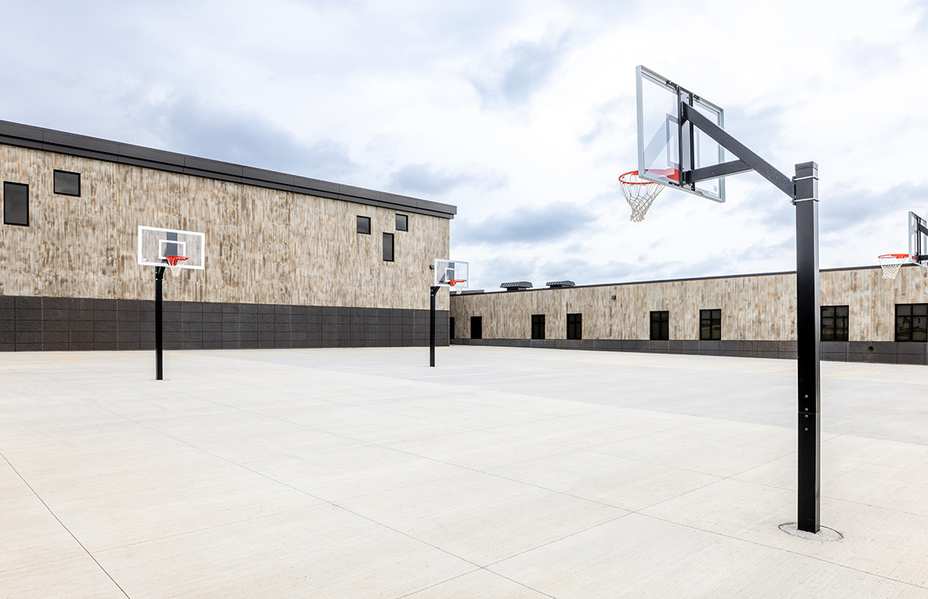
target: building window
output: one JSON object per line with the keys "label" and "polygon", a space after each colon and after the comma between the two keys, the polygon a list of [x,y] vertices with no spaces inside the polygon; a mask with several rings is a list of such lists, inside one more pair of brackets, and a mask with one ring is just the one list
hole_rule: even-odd
{"label": "building window", "polygon": [[449,339],[453,341],[456,337],[455,332],[455,318],[453,317],[449,317]]}
{"label": "building window", "polygon": [[535,314],[531,316],[531,339],[537,339],[541,340],[545,339],[545,314]]}
{"label": "building window", "polygon": [[71,172],[59,170],[54,170],[53,177],[53,188],[55,194],[65,195],[69,196],[80,197],[81,193],[81,177],[80,173]]}
{"label": "building window", "polygon": [[396,214],[395,229],[398,231],[408,231],[408,215],[402,214]]}
{"label": "building window", "polygon": [[711,309],[709,310],[700,310],[700,340],[706,341],[715,340],[721,340],[721,309]]}
{"label": "building window", "polygon": [[470,339],[482,339],[482,316],[472,316],[470,319]]}
{"label": "building window", "polygon": [[582,313],[569,313],[567,316],[567,339],[571,339],[578,340],[582,339]]}
{"label": "building window", "polygon": [[848,333],[849,307],[845,305],[841,306],[821,306],[821,341],[848,341]]}
{"label": "building window", "polygon": [[29,185],[9,182],[4,182],[3,187],[3,219],[4,224],[25,226],[29,226]]}
{"label": "building window", "polygon": [[896,304],[895,341],[900,342],[928,342],[928,304]]}
{"label": "building window", "polygon": [[391,262],[394,261],[394,235],[391,233],[383,233],[383,260]]}
{"label": "building window", "polygon": [[650,311],[650,340],[669,340],[669,311]]}
{"label": "building window", "polygon": [[371,234],[371,221],[370,217],[361,216],[357,216],[357,234]]}

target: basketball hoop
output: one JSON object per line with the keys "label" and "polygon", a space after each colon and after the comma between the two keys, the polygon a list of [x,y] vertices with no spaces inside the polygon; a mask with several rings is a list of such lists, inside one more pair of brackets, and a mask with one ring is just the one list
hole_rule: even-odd
{"label": "basketball hoop", "polygon": [[[651,205],[664,189],[664,184],[640,177],[637,169],[620,174],[618,179],[625,197],[631,209],[630,221],[639,222],[643,221]],[[678,180],[677,170],[672,169],[661,169],[657,172],[673,180]]]}
{"label": "basketball hoop", "polygon": [[169,255],[171,256],[165,256],[164,259],[166,261],[169,271],[173,272],[178,265],[182,262],[188,260],[188,256]]}
{"label": "basketball hoop", "polygon": [[464,283],[467,281],[464,279],[451,279],[448,281],[449,287],[453,289],[458,283]]}
{"label": "basketball hoop", "polygon": [[884,279],[895,279],[901,267],[905,264],[913,262],[911,255],[906,253],[890,253],[881,255],[878,257]]}

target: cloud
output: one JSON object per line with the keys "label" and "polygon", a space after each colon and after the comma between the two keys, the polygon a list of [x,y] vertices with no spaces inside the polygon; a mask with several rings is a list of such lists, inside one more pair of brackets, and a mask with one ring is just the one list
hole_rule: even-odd
{"label": "cloud", "polygon": [[495,104],[499,103],[520,104],[525,102],[545,84],[563,56],[568,46],[569,37],[565,34],[555,37],[551,37],[538,41],[521,41],[511,46],[499,57],[491,63],[501,65],[501,68],[484,76],[472,79],[472,83],[477,90],[485,104]]}
{"label": "cloud", "polygon": [[557,203],[536,207],[526,207],[507,214],[493,216],[477,222],[462,220],[456,225],[455,240],[463,244],[486,243],[534,243],[549,242],[562,239],[574,232],[589,227],[596,219],[596,215],[587,208],[567,203]]}
{"label": "cloud", "polygon": [[[906,215],[909,210],[924,206],[928,197],[928,183],[920,184],[900,184],[881,191],[860,190],[843,193],[832,198],[823,198],[820,202],[820,223],[822,235],[840,234],[854,227],[865,226],[888,214]],[[900,232],[904,230],[905,224],[900,218]]]}
{"label": "cloud", "polygon": [[343,146],[330,140],[320,140],[313,143],[303,143],[291,133],[278,127],[256,114],[236,113],[207,108],[193,98],[184,97],[146,105],[141,108],[147,122],[151,123],[153,135],[163,140],[165,149],[236,163],[323,179],[344,180],[357,168]]}
{"label": "cloud", "polygon": [[629,97],[622,97],[613,99],[594,108],[595,118],[593,125],[579,137],[580,143],[585,146],[593,144],[604,138],[611,139],[617,137],[623,123],[627,121],[626,115],[631,114],[635,109],[634,101]]}
{"label": "cloud", "polygon": [[483,190],[496,190],[506,185],[506,178],[500,174],[492,172],[453,171],[441,169],[427,164],[420,163],[407,165],[394,172],[390,177],[389,187],[400,193],[427,195],[439,195],[460,187],[470,187]]}

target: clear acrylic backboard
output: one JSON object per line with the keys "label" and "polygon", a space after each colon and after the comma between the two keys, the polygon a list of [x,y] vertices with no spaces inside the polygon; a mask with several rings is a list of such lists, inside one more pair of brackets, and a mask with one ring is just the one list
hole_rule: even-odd
{"label": "clear acrylic backboard", "polygon": [[199,232],[144,226],[138,226],[138,264],[145,266],[166,266],[168,263],[167,256],[183,256],[187,259],[177,263],[176,269],[203,269],[205,264],[205,235]]}
{"label": "clear acrylic backboard", "polygon": [[643,66],[636,68],[638,176],[719,202],[725,202],[724,177],[702,180],[693,185],[686,183],[684,174],[696,168],[712,166],[725,162],[725,150],[710,137],[688,123],[680,126],[680,102],[685,102],[724,130],[724,111],[716,105]]}
{"label": "clear acrylic backboard", "polygon": [[468,288],[469,270],[469,263],[464,261],[436,259],[433,265],[433,286],[440,287],[447,287],[453,291],[460,291]]}

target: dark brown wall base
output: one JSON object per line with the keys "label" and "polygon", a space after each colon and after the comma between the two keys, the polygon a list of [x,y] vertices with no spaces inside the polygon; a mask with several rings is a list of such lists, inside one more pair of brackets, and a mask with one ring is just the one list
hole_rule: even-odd
{"label": "dark brown wall base", "polygon": [[[661,341],[635,340],[562,340],[488,339],[476,340],[458,338],[451,344],[546,348],[553,349],[568,349],[709,355],[724,356],[796,359],[796,343],[792,341],[707,341],[683,340]],[[822,360],[837,361],[911,364],[928,365],[928,343],[874,342],[856,342],[821,342]]]}
{"label": "dark brown wall base", "polygon": [[[164,306],[164,349],[215,349],[422,346],[428,345],[429,310],[183,302],[166,302]],[[0,296],[0,351],[133,350],[154,348],[154,301],[8,296]],[[438,311],[436,321],[436,344],[448,345],[448,311]]]}

